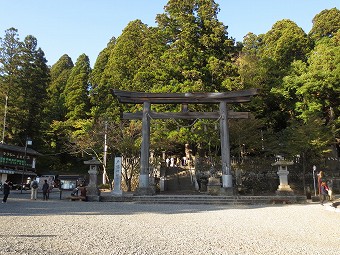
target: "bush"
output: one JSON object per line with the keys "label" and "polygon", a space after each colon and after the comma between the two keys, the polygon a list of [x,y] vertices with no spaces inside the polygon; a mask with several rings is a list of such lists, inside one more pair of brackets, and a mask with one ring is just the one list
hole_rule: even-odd
{"label": "bush", "polygon": [[110,184],[100,184],[99,187],[99,189],[111,189]]}

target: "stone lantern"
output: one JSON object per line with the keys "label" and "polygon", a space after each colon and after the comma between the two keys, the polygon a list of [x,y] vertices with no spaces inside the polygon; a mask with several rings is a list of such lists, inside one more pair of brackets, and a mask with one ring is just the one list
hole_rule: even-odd
{"label": "stone lantern", "polygon": [[89,175],[89,183],[86,189],[87,200],[90,201],[99,201],[100,196],[100,192],[97,184],[98,166],[101,165],[101,162],[99,161],[94,157],[90,160],[86,161],[83,163],[90,166],[90,170],[88,171]]}
{"label": "stone lantern", "polygon": [[288,177],[289,171],[287,170],[287,166],[289,165],[293,165],[293,163],[292,161],[288,161],[282,158],[278,158],[280,159],[271,165],[273,166],[277,166],[278,167],[278,171],[277,173],[279,177],[280,183],[276,192],[279,195],[294,195],[294,193],[289,184],[288,183]]}

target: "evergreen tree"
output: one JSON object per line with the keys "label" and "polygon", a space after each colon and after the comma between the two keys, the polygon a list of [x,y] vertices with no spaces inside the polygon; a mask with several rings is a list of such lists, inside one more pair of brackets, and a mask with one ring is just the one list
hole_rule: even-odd
{"label": "evergreen tree", "polygon": [[44,111],[46,117],[44,121],[46,131],[44,136],[45,144],[46,144],[45,153],[54,156],[47,156],[39,160],[49,169],[56,172],[61,169],[65,169],[64,165],[68,165],[71,160],[65,152],[67,149],[65,145],[69,139],[65,123],[67,111],[65,104],[64,92],[68,78],[74,65],[70,57],[65,54],[51,67],[51,80],[47,89],[47,102]]}
{"label": "evergreen tree", "polygon": [[47,106],[45,110],[48,119],[47,123],[52,123],[52,121],[64,121],[66,116],[67,110],[65,106],[65,98],[63,93],[66,87],[67,82],[69,78],[71,71],[74,66],[73,62],[69,56],[65,54],[51,67],[51,81],[48,88],[47,87],[48,99]]}
{"label": "evergreen tree", "polygon": [[263,64],[261,66],[261,59],[259,50],[261,45],[263,35],[258,36],[252,33],[248,33],[244,38],[242,44],[242,48],[236,61],[238,68],[238,72],[240,76],[240,82],[242,87],[247,88],[257,88],[264,83],[265,79],[264,80],[266,70]]}
{"label": "evergreen tree", "polygon": [[86,119],[89,115],[90,109],[89,92],[90,86],[89,81],[89,77],[91,70],[89,59],[85,54],[79,56],[73,68],[67,81],[63,95],[65,99],[65,106],[67,110],[66,118],[71,121],[75,121],[79,119]]}
{"label": "evergreen tree", "polygon": [[43,113],[46,104],[47,92],[47,88],[49,81],[49,69],[47,65],[47,61],[41,48],[37,48],[37,39],[32,36],[27,36],[24,41],[22,51],[21,78],[21,82],[23,94],[23,103],[20,108],[23,108],[25,114],[20,118],[26,122],[23,125],[23,132],[21,135],[24,139],[27,135],[34,139],[36,143],[41,142],[42,135],[44,128],[43,124],[45,117]]}
{"label": "evergreen tree", "polygon": [[324,37],[332,37],[337,33],[340,28],[340,12],[337,8],[333,8],[329,10],[326,10],[328,9],[322,11],[313,18],[313,26],[310,32],[309,31],[309,36],[315,41],[316,41]]}
{"label": "evergreen tree", "polygon": [[[54,107],[61,107],[55,115],[56,119],[51,120],[49,135],[47,138],[52,150],[50,151],[60,156],[46,162],[51,170],[60,173],[76,172],[80,173],[85,168],[82,161],[84,151],[79,151],[76,145],[89,130],[91,126],[92,120],[88,118],[90,115],[90,109],[91,109],[89,97],[90,89],[89,78],[91,71],[89,59],[84,53],[78,57],[74,67],[71,59],[66,55],[62,56],[52,69],[52,75],[53,79],[49,91],[49,101],[55,103]],[[62,92],[60,96],[57,95],[61,90]]]}
{"label": "evergreen tree", "polygon": [[118,106],[112,95],[112,89],[117,89],[133,91],[148,91],[152,85],[148,80],[151,72],[149,67],[152,61],[149,61],[151,54],[147,54],[150,52],[145,50],[147,43],[151,44],[150,40],[153,32],[144,24],[140,20],[136,20],[129,23],[122,33],[120,37],[110,43],[106,49],[102,51],[100,57],[97,61],[101,60],[95,67],[94,73],[92,77],[92,82],[95,82],[92,98],[96,103],[95,116],[105,116],[106,119],[117,119],[119,116],[120,108],[123,108],[127,106]]}
{"label": "evergreen tree", "polygon": [[286,102],[284,97],[280,93],[276,93],[276,89],[281,87],[284,76],[289,72],[292,62],[296,60],[306,61],[308,52],[310,51],[311,47],[306,33],[293,22],[289,20],[282,20],[275,23],[272,28],[267,33],[256,38],[246,37],[245,39],[251,39],[247,43],[256,49],[252,51],[245,48],[245,53],[243,59],[249,62],[242,61],[249,64],[256,69],[246,68],[240,69],[241,73],[241,80],[248,82],[257,88],[261,89],[260,97],[254,100],[250,105],[256,113],[257,117],[264,118],[268,128],[272,128],[276,131],[284,130],[290,117],[290,111],[291,101]]}
{"label": "evergreen tree", "polygon": [[145,39],[148,35],[148,27],[139,20],[136,20],[129,23],[123,31],[121,35],[117,40],[117,42],[108,62],[108,67],[105,71],[107,74],[108,70],[111,74],[109,81],[109,83],[114,85],[114,88],[118,89],[129,90],[141,90],[133,83],[135,75],[138,71],[144,60],[140,58],[140,54]]}
{"label": "evergreen tree", "polygon": [[47,62],[45,58],[44,53],[41,49],[37,47],[37,39],[33,36],[27,36],[23,42],[20,41],[18,33],[16,29],[12,28],[7,30],[5,37],[1,42],[1,84],[4,94],[8,96],[8,108],[6,120],[6,135],[9,143],[18,144],[23,144],[28,135],[35,140],[35,145],[39,144],[42,130],[43,110],[46,97],[46,89],[49,79],[49,70],[46,64]]}
{"label": "evergreen tree", "polygon": [[160,92],[185,92],[222,91],[229,90],[233,87],[230,84],[236,74],[235,69],[231,61],[234,51],[233,40],[228,37],[227,27],[217,20],[217,15],[219,11],[218,4],[211,0],[205,0],[201,1],[195,0],[184,1],[176,0],[170,0],[165,7],[165,13],[157,16],[156,20],[158,24],[158,28],[164,33],[164,37],[167,44],[167,49],[161,58],[162,62],[161,68],[164,74],[164,82],[154,89]]}
{"label": "evergreen tree", "polygon": [[294,63],[291,75],[285,77],[284,90],[285,88],[285,94],[288,98],[292,94],[298,95],[299,97],[295,105],[295,115],[305,120],[312,116],[318,115],[328,123],[335,120],[336,117],[339,116],[339,105],[338,101],[340,94],[340,85],[339,81],[340,73],[340,45],[338,40],[334,37],[319,41],[319,42],[311,53],[308,61],[308,65],[298,62]]}
{"label": "evergreen tree", "polygon": [[340,31],[334,37],[326,38],[318,41],[308,60],[308,64],[297,61],[292,64],[292,72],[284,78],[283,88],[279,92],[288,100],[293,99],[292,115],[306,122],[312,119],[318,118],[323,120],[323,125],[326,125],[333,133],[334,143],[338,144],[340,139],[339,133],[340,121],[339,117],[340,109],[339,105],[340,89],[340,39]]}
{"label": "evergreen tree", "polygon": [[1,116],[3,113],[4,124],[1,128],[3,135],[2,142],[10,142],[14,139],[18,141],[16,134],[16,130],[18,129],[17,119],[15,118],[16,114],[16,104],[17,96],[21,94],[18,83],[19,78],[19,74],[21,59],[21,47],[22,43],[19,38],[18,30],[14,28],[11,28],[7,30],[6,29],[4,39],[0,38],[0,84],[1,102],[4,102],[0,106],[1,112]]}
{"label": "evergreen tree", "polygon": [[[157,34],[159,41],[164,45],[160,50],[161,55],[153,66],[154,72],[154,84],[151,92],[177,93],[178,92],[210,92],[229,91],[239,87],[237,83],[237,69],[233,62],[236,52],[233,39],[228,37],[227,28],[217,17],[219,10],[218,4],[214,1],[208,0],[199,1],[193,0],[186,1],[170,0],[165,7],[165,13],[156,16],[157,26]],[[203,132],[198,132],[203,125],[200,121],[196,123],[195,131],[202,136],[198,137],[186,128],[193,122],[183,121],[154,121],[153,132],[157,137],[153,138],[152,145],[156,151],[169,147],[177,147],[183,149],[184,144],[192,141],[199,142],[209,139],[208,134]],[[190,111],[211,111],[216,110],[217,105],[190,105]],[[168,105],[158,105],[153,107],[157,111],[179,111],[179,105],[174,106]]]}
{"label": "evergreen tree", "polygon": [[305,32],[301,28],[296,25],[296,23],[290,20],[282,20],[275,23],[271,29],[271,30],[266,33],[263,38],[263,47],[261,47],[261,58],[269,58],[275,61],[276,66],[283,71],[287,70],[292,62],[295,60],[299,60],[306,61],[307,54],[311,49],[311,45]]}
{"label": "evergreen tree", "polygon": [[108,83],[108,79],[110,78],[110,71],[105,72],[105,69],[109,68],[108,63],[110,56],[116,44],[116,38],[113,37],[108,43],[106,48],[101,51],[98,56],[93,69],[90,76],[91,89],[91,93],[90,98],[92,106],[91,113],[95,118],[99,118],[102,115],[106,115],[109,107],[112,103],[113,99],[111,88]]}

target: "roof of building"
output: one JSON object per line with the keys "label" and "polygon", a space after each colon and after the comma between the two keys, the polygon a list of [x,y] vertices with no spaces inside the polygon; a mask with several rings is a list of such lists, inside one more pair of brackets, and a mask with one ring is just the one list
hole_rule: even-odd
{"label": "roof of building", "polygon": [[[16,152],[20,152],[25,153],[25,147],[15,146],[17,145],[12,145],[1,143],[0,144],[0,149]],[[37,156],[41,156],[42,154],[36,151],[29,147],[27,147],[27,154]]]}

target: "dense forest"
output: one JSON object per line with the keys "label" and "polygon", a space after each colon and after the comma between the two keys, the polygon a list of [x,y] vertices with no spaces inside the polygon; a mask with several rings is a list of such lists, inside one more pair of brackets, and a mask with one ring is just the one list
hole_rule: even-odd
{"label": "dense forest", "polygon": [[[230,130],[231,153],[235,158],[282,154],[289,158],[299,155],[307,162],[310,169],[314,163],[326,167],[326,158],[339,159],[340,132],[339,102],[340,94],[340,11],[335,8],[315,14],[311,31],[304,31],[294,21],[286,19],[277,21],[267,33],[258,35],[249,32],[242,42],[236,42],[228,32],[228,27],[218,20],[219,6],[212,0],[169,0],[162,13],[156,16],[156,27],[149,27],[140,20],[131,21],[117,38],[112,38],[98,56],[92,69],[87,54],[81,54],[75,62],[67,55],[63,55],[53,66],[48,66],[43,49],[38,47],[38,39],[31,34],[21,40],[17,28],[8,28],[0,39],[0,115],[4,121],[1,127],[3,143],[24,146],[26,137],[33,139],[33,148],[43,154],[37,166],[39,172],[60,174],[86,172],[83,161],[95,156],[103,160],[104,137],[107,137],[107,167],[112,169],[112,158],[118,153],[130,159],[139,158],[141,138],[141,123],[137,121],[124,121],[120,119],[121,112],[141,111],[141,105],[121,105],[112,95],[112,89],[136,91],[172,93],[183,92],[224,92],[254,88],[260,89],[260,93],[249,103],[230,106],[234,111],[250,111],[253,118],[245,120],[229,120]],[[218,134],[214,121],[201,119],[189,121],[163,120],[152,120],[151,147],[156,156],[165,151],[174,154],[181,154],[186,143],[195,151],[201,150],[207,155],[218,155],[220,147]],[[191,111],[213,111],[217,109],[215,105],[193,105]],[[153,111],[178,111],[180,106],[158,105],[153,107]],[[337,163],[334,170],[339,171]]]}

